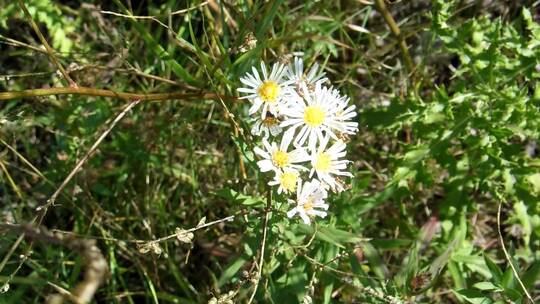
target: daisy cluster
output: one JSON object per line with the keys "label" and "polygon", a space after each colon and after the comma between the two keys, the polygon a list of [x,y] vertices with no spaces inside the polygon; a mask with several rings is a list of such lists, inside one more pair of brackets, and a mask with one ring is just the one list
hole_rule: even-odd
{"label": "daisy cluster", "polygon": [[345,139],[357,132],[357,122],[352,121],[356,114],[354,105],[349,105],[349,98],[340,94],[338,90],[330,86],[324,72],[320,71],[318,64],[315,64],[305,73],[302,58],[295,57],[291,64],[274,63],[270,71],[262,61],[259,70],[255,67],[239,80],[246,86],[238,89],[251,103],[249,114],[252,118],[252,134],[262,138],[262,146],[254,148],[255,154],[262,159],[256,163],[262,172],[272,172],[274,176],[269,185],[278,187],[278,193],[291,194],[296,193],[296,200],[288,199],[293,207],[287,214],[289,218],[298,214],[306,224],[310,224],[313,216],[326,217],[329,206],[325,201],[329,191],[338,192],[345,190],[340,177],[353,176],[345,170],[349,161],[345,159],[346,153]]}

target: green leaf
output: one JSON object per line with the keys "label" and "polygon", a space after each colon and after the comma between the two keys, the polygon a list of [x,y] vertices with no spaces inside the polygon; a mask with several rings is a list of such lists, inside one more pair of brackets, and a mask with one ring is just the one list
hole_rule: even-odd
{"label": "green leaf", "polygon": [[296,226],[299,231],[307,235],[313,235],[315,232],[315,238],[322,241],[330,243],[337,246],[341,248],[345,248],[344,247],[337,239],[330,235],[319,230],[315,231],[314,227],[313,227],[309,225],[301,224],[296,225]]}
{"label": "green leaf", "polygon": [[523,201],[517,201],[513,206],[515,211],[515,215],[518,219],[521,225],[523,234],[523,238],[526,246],[529,246],[531,234],[532,234],[532,225],[530,219],[530,217],[527,212],[527,207],[524,203]]}
{"label": "green leaf", "polygon": [[540,261],[535,261],[529,268],[521,277],[521,279],[526,288],[529,289],[533,288],[536,281],[536,280],[540,279]]}
{"label": "green leaf", "polygon": [[365,239],[356,234],[336,228],[327,226],[328,227],[319,227],[318,230],[321,233],[323,233],[330,236],[335,240],[340,243],[357,243],[363,241],[365,241]]}
{"label": "green leaf", "polygon": [[263,19],[259,25],[258,24],[258,29],[256,35],[259,40],[264,40],[263,34],[266,32],[270,25],[271,25],[272,21],[276,15],[278,7],[283,3],[283,0],[276,0],[278,1],[274,1],[268,2],[268,6],[271,6],[266,10],[268,11],[264,14]]}
{"label": "green leaf", "polygon": [[388,269],[382,260],[376,248],[369,243],[364,243],[361,247],[369,263],[370,268],[372,269],[376,276],[382,280],[386,279],[388,273]]}
{"label": "green leaf", "polygon": [[484,255],[484,260],[492,276],[494,282],[498,284],[501,283],[502,277],[503,277],[503,273],[499,266],[494,263],[485,253]]}
{"label": "green leaf", "polygon": [[405,163],[412,165],[415,164],[420,161],[428,154],[430,150],[429,148],[424,146],[425,147],[418,147],[417,149],[413,150],[410,151],[405,154],[404,159]]}
{"label": "green leaf", "polygon": [[504,294],[505,294],[515,303],[521,302],[521,300],[523,297],[522,292],[521,294],[521,289],[519,290],[512,288],[507,288],[505,289],[504,290]]}
{"label": "green leaf", "polygon": [[370,242],[377,248],[380,250],[386,250],[399,249],[405,247],[410,246],[413,241],[409,239],[372,239]]}
{"label": "green leaf", "polygon": [[540,194],[540,173],[533,173],[535,174],[528,175],[526,178],[526,179],[531,186],[531,190],[537,194]]}
{"label": "green leaf", "polygon": [[493,301],[482,293],[482,292],[472,289],[462,289],[457,291],[457,294],[461,296],[468,302],[474,304],[488,304],[493,303]]}
{"label": "green leaf", "polygon": [[224,188],[216,192],[217,195],[226,199],[226,200],[248,206],[253,206],[264,205],[265,201],[260,197],[256,197],[242,194],[230,188]]}
{"label": "green leaf", "polygon": [[240,257],[229,264],[229,266],[224,270],[219,279],[217,283],[219,287],[223,286],[225,283],[229,282],[231,278],[235,276],[235,275],[247,261],[244,257]]}
{"label": "green leaf", "polygon": [[508,267],[503,275],[501,282],[501,285],[506,289],[510,288],[514,288],[516,285],[516,281],[513,274],[511,267]]}
{"label": "green leaf", "polygon": [[480,290],[486,291],[490,291],[499,289],[497,286],[490,282],[484,281],[486,282],[480,282],[473,284],[473,287]]}

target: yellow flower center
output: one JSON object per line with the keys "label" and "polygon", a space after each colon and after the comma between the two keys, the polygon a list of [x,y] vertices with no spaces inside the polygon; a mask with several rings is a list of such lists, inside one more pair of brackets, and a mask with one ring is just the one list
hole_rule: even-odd
{"label": "yellow flower center", "polygon": [[323,152],[324,153],[319,153],[319,154],[314,165],[314,168],[319,171],[327,172],[330,170],[331,166],[331,158],[328,154]]}
{"label": "yellow flower center", "polygon": [[268,80],[270,81],[266,81],[259,87],[258,92],[259,96],[266,102],[270,102],[271,103],[276,102],[279,95],[281,89],[277,83],[277,82]]}
{"label": "yellow flower center", "polygon": [[289,158],[290,158],[288,153],[280,150],[276,150],[272,155],[272,161],[274,165],[280,168],[282,168],[289,164]]}
{"label": "yellow flower center", "polygon": [[284,172],[280,177],[280,181],[281,187],[285,189],[287,192],[291,192],[295,191],[297,183],[298,175],[298,173],[294,172]]}
{"label": "yellow flower center", "polygon": [[308,125],[314,127],[320,126],[323,122],[325,117],[325,113],[323,109],[321,107],[317,106],[309,106],[305,108],[304,117],[304,122]]}

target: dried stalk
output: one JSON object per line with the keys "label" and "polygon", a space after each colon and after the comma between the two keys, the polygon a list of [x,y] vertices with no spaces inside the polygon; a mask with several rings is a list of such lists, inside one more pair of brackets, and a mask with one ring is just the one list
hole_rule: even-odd
{"label": "dried stalk", "polygon": [[34,89],[11,92],[0,92],[0,100],[8,100],[33,97],[42,96],[65,95],[77,95],[103,97],[116,98],[126,100],[155,101],[178,99],[186,100],[187,99],[237,99],[235,98],[230,98],[213,93],[185,93],[181,92],[161,93],[153,93],[149,94],[143,93],[131,93],[85,87],[56,87],[58,88]]}
{"label": "dried stalk", "polygon": [[398,43],[404,58],[406,67],[411,74],[414,70],[414,65],[408,50],[408,47],[399,27],[390,13],[385,4],[384,0],[375,0],[375,5],[377,9],[381,14],[388,25],[391,31],[398,40]]}

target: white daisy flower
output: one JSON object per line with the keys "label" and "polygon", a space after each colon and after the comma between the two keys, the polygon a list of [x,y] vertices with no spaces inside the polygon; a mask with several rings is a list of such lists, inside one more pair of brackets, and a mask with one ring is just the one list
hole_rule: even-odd
{"label": "white daisy flower", "polygon": [[258,160],[257,164],[262,172],[267,172],[272,170],[278,172],[287,169],[308,170],[303,166],[297,164],[300,163],[309,161],[309,154],[302,148],[297,148],[292,151],[288,151],[289,146],[293,138],[293,132],[285,132],[282,138],[279,148],[275,142],[270,143],[265,139],[262,140],[265,150],[255,146],[254,152],[264,159],[259,161]]}
{"label": "white daisy flower", "polygon": [[263,138],[267,139],[271,135],[274,137],[280,134],[283,130],[280,125],[280,121],[275,117],[271,115],[267,115],[266,118],[262,119],[258,117],[254,119],[254,124],[251,130],[251,134],[255,136],[261,136],[262,133]]}
{"label": "white daisy flower", "polygon": [[298,101],[296,102],[289,102],[287,107],[283,109],[283,114],[288,117],[280,124],[283,128],[287,127],[292,130],[300,129],[294,142],[295,146],[302,146],[307,140],[310,151],[315,149],[317,142],[321,142],[326,134],[338,141],[337,133],[348,134],[352,134],[356,133],[358,122],[348,121],[355,116],[354,106],[346,107],[349,99],[340,96],[337,90],[330,89],[320,84],[322,83],[316,83],[315,88],[313,92],[309,92],[306,86],[302,84],[302,97],[295,92],[290,96]]}
{"label": "white daisy flower", "polygon": [[300,175],[298,171],[293,169],[287,169],[287,168],[282,171],[277,171],[274,180],[270,181],[267,185],[273,186],[278,185],[278,194],[281,194],[283,192],[288,193],[296,191],[297,184],[300,180]]}
{"label": "white daisy flower", "polygon": [[357,116],[356,109],[356,105],[349,105],[350,98],[347,96],[341,96],[337,89],[333,89],[333,96],[339,96],[336,100],[336,111],[335,113],[336,117],[336,121],[342,122],[336,130],[341,133],[346,134],[355,134],[358,130],[358,123],[354,122],[347,122]]}
{"label": "white daisy flower", "polygon": [[273,65],[269,75],[264,62],[261,62],[261,66],[262,78],[261,76],[256,68],[252,66],[252,74],[247,73],[245,77],[240,78],[240,80],[246,87],[237,89],[239,92],[249,94],[240,98],[242,99],[247,98],[253,103],[249,110],[249,115],[256,113],[262,106],[262,112],[261,116],[264,120],[268,111],[277,117],[283,104],[283,99],[287,94],[290,89],[291,82],[284,79],[286,68],[283,64],[277,63]]}
{"label": "white daisy flower", "polygon": [[346,144],[340,140],[336,141],[330,148],[326,149],[326,147],[329,141],[329,137],[325,137],[316,150],[312,150],[311,161],[312,168],[310,174],[311,178],[315,172],[320,181],[326,184],[334,191],[341,192],[344,188],[342,184],[339,180],[336,180],[336,176],[345,176],[352,177],[351,173],[346,171],[347,164],[351,161],[340,159],[346,155]]}
{"label": "white daisy flower", "polygon": [[[301,181],[298,182],[297,189],[297,197],[296,201],[288,200],[297,206],[287,212],[287,216],[290,218],[297,214],[300,216],[304,223],[309,225],[311,221],[310,217],[318,216],[322,218],[326,217],[329,206],[324,200],[327,196],[327,192],[320,184],[318,180],[314,179],[313,181],[307,182],[302,186]],[[315,210],[319,208],[323,210]]]}
{"label": "white daisy flower", "polygon": [[288,66],[286,75],[287,79],[291,80],[299,86],[303,83],[309,86],[313,85],[319,82],[323,83],[329,80],[325,77],[325,73],[319,70],[319,66],[316,62],[305,75],[304,70],[303,62],[302,58],[298,57],[294,57],[294,62]]}

